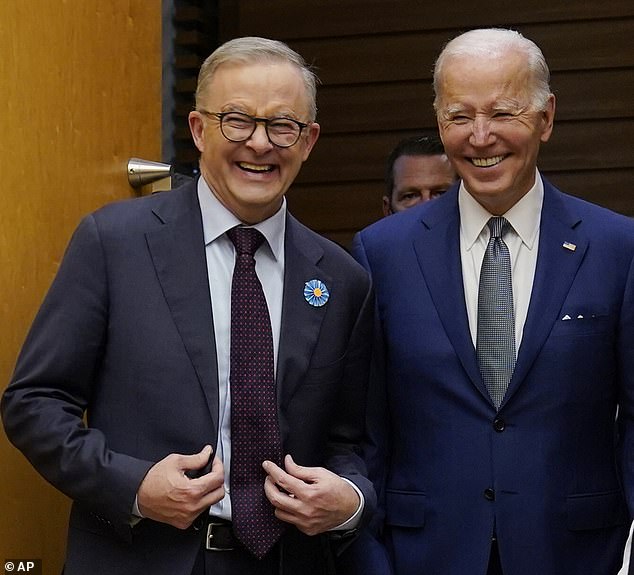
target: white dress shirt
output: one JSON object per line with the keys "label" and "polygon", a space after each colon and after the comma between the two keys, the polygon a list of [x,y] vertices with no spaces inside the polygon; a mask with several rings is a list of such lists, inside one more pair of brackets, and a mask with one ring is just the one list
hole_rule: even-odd
{"label": "white dress shirt", "polygon": [[[510,251],[512,274],[513,300],[515,316],[516,352],[520,347],[531,295],[537,259],[542,205],[544,192],[542,179],[536,170],[535,183],[528,193],[503,215],[511,224],[511,228],[503,238]],[[460,216],[460,245],[464,288],[470,331],[474,347],[477,339],[477,315],[480,272],[484,255],[490,234],[487,224],[492,215],[469,194],[461,182],[458,197]]]}

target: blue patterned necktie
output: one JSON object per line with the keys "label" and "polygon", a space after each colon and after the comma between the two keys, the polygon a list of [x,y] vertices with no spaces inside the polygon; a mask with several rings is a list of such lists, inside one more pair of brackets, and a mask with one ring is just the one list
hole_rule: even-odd
{"label": "blue patterned necktie", "polygon": [[276,402],[272,335],[270,319],[264,293],[256,273],[254,254],[265,238],[254,228],[237,227],[226,232],[235,247],[236,255],[231,294],[230,390],[231,394],[231,461],[230,482],[233,528],[239,540],[258,558],[262,558],[278,540],[283,530],[283,524],[275,516],[273,507],[264,494],[265,474],[261,465],[264,460],[270,460],[281,466],[282,454]]}
{"label": "blue patterned necktie", "polygon": [[509,222],[504,217],[492,217],[487,224],[491,233],[482,264],[478,295],[478,317],[476,350],[483,381],[495,406],[499,409],[507,389],[514,370],[516,358],[515,330],[510,253],[502,237],[510,228]]}

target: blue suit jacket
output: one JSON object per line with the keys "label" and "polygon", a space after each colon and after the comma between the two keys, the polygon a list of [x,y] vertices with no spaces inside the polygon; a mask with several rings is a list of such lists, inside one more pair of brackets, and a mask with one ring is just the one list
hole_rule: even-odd
{"label": "blue suit jacket", "polygon": [[[147,519],[130,529],[130,515],[137,488],[151,465],[171,453],[196,453],[206,444],[216,447],[218,426],[218,383],[212,315],[201,216],[194,182],[177,190],[110,205],[85,218],[74,234],[58,273],[28,335],[9,386],[2,399],[2,414],[8,437],[24,453],[45,478],[73,499],[65,574],[189,574],[204,534],[194,527],[183,531]],[[290,453],[300,465],[326,467],[358,484],[366,497],[367,513],[373,510],[374,493],[357,448],[362,432],[372,327],[372,302],[368,273],[343,250],[287,216],[284,289],[277,375],[278,406],[284,453]],[[282,543],[283,573],[326,573],[332,563],[327,536],[307,537],[288,527]],[[303,296],[304,283],[313,279],[321,279],[330,290],[330,299],[322,308],[309,305]],[[81,422],[86,411],[88,426]]]}
{"label": "blue suit jacket", "polygon": [[[545,182],[536,275],[515,371],[503,404],[497,414],[482,382],[468,324],[461,269],[457,186],[438,199],[376,223],[356,236],[352,253],[371,273],[376,291],[378,322],[376,365],[369,428],[372,440],[367,447],[367,458],[380,491],[383,516],[378,529],[397,575],[485,575],[492,534],[497,534],[504,575],[611,575],[619,570],[630,521],[625,497],[634,510],[634,221],[567,195]],[[389,572],[363,563],[363,557],[376,556],[370,536],[362,537],[348,559],[364,574]]]}

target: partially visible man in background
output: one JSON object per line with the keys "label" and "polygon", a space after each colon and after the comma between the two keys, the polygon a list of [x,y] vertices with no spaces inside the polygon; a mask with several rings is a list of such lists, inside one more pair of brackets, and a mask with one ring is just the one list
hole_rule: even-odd
{"label": "partially visible man in background", "polygon": [[457,175],[446,155],[442,142],[437,135],[410,136],[402,140],[397,144],[388,157],[386,176],[386,193],[382,198],[384,216],[405,210],[413,206],[440,196],[455,182]]}

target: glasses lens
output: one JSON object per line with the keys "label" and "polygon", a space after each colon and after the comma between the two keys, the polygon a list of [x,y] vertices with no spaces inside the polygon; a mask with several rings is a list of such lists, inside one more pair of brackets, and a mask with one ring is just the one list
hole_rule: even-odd
{"label": "glasses lens", "polygon": [[238,142],[246,140],[251,136],[255,128],[255,121],[248,115],[237,113],[231,113],[222,117],[221,124],[221,129],[224,136],[231,141]]}
{"label": "glasses lens", "polygon": [[300,126],[292,120],[284,118],[273,118],[268,123],[267,129],[269,138],[273,144],[282,147],[289,147],[296,143],[299,138],[301,131]]}

